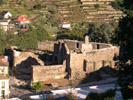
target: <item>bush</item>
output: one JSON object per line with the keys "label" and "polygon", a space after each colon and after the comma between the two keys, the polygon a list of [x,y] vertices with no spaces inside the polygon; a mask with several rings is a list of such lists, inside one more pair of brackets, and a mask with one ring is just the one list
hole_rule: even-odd
{"label": "bush", "polygon": [[99,100],[99,93],[95,92],[90,92],[87,97],[86,100]]}
{"label": "bush", "polygon": [[97,3],[96,5],[93,6],[98,9],[100,7]]}
{"label": "bush", "polygon": [[33,87],[35,90],[40,90],[42,87],[41,81],[40,83],[39,81],[35,83]]}
{"label": "bush", "polygon": [[38,5],[34,5],[33,8],[36,9],[41,9],[42,8],[41,4],[36,4]]}
{"label": "bush", "polygon": [[[107,100],[109,100],[105,98],[112,98],[115,96],[115,90],[111,89],[110,89],[105,92],[100,94],[100,98],[104,100],[104,99]],[[113,99],[111,99],[111,100],[112,100]]]}
{"label": "bush", "polygon": [[86,96],[86,100],[114,100],[115,92],[115,90],[111,89],[108,90],[102,93],[93,92],[89,93],[87,97]]}
{"label": "bush", "polygon": [[50,95],[49,97],[44,100],[52,100],[56,98],[54,95]]}
{"label": "bush", "polygon": [[114,100],[114,97],[106,97],[108,98],[104,98],[104,100]]}
{"label": "bush", "polygon": [[133,98],[133,89],[128,87],[125,87],[121,89],[122,95],[124,99],[128,99]]}
{"label": "bush", "polygon": [[57,11],[53,8],[48,8],[48,10],[51,14],[55,14]]}
{"label": "bush", "polygon": [[69,98],[73,100],[78,100],[76,96],[74,94],[70,93],[66,96]]}

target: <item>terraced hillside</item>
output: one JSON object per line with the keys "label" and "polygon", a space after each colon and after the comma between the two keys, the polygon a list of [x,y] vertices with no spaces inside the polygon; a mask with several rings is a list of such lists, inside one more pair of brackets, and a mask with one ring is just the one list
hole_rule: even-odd
{"label": "terraced hillside", "polygon": [[123,15],[122,11],[119,11],[113,8],[112,5],[112,3],[116,0],[45,0],[44,2],[47,6],[51,7],[55,10],[57,10],[60,17],[60,20],[67,20],[71,22],[99,22],[99,23],[103,22],[107,22],[116,21],[121,17],[123,16]]}
{"label": "terraced hillside", "polygon": [[123,16],[123,15],[122,11],[115,10],[111,5],[115,0],[80,0],[82,4],[84,12],[86,12],[86,21],[89,22],[104,22],[117,21],[119,18]]}

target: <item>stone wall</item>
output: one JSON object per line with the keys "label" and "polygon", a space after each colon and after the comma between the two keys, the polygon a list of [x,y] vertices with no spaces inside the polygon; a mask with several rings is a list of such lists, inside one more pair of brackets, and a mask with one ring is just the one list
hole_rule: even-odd
{"label": "stone wall", "polygon": [[43,42],[38,42],[38,49],[41,50],[45,50],[54,51],[54,46],[56,42],[57,44],[57,41],[47,41]]}
{"label": "stone wall", "polygon": [[91,51],[86,54],[85,63],[85,68],[84,66],[85,69],[84,70],[89,73],[90,72],[92,72],[98,70],[102,67],[107,66],[109,66],[113,68],[114,66],[114,59],[113,61],[114,56],[119,54],[119,47],[114,47],[113,45],[113,47],[101,49],[99,50],[95,50]]}
{"label": "stone wall", "polygon": [[[79,53],[79,54],[75,52],[76,53],[70,53],[70,73],[71,71],[70,75],[73,80],[75,76],[76,77],[80,77],[75,74],[79,73],[82,73],[83,71],[84,62],[84,58],[85,58],[83,53]],[[82,77],[81,76],[81,78],[82,78]]]}
{"label": "stone wall", "polygon": [[112,47],[112,45],[111,44],[101,43],[91,42],[93,49],[93,50],[98,49],[100,49]]}
{"label": "stone wall", "polygon": [[39,59],[38,55],[33,54],[35,53],[29,52],[22,52],[14,50],[13,49],[14,55],[14,67],[15,67],[20,64],[23,62],[21,61],[24,61],[30,57],[34,58],[38,61],[40,65],[44,65],[44,62]]}
{"label": "stone wall", "polygon": [[66,69],[65,65],[66,63],[65,62],[67,61],[64,61],[63,65],[57,65],[43,66],[32,66],[32,82],[34,83],[40,81],[46,81],[52,79],[60,79],[65,77],[66,75],[65,69]]}

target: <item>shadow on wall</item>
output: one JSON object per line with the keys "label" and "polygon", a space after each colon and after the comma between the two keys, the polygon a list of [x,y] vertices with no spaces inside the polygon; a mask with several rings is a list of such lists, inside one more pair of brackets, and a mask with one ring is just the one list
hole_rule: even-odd
{"label": "shadow on wall", "polygon": [[20,63],[21,64],[16,65],[16,68],[28,68],[32,66],[30,65],[40,65],[38,61],[34,58],[32,57],[28,57],[28,58]]}
{"label": "shadow on wall", "polygon": [[51,65],[55,64],[53,61],[53,59],[54,55],[53,57],[54,52],[46,50],[42,50],[44,51],[41,51],[41,53],[36,53],[34,54],[38,55],[40,60],[43,61],[45,65]]}
{"label": "shadow on wall", "polygon": [[21,62],[20,64],[16,65],[15,69],[14,70],[16,78],[19,79],[27,80],[31,79],[31,68],[32,70],[31,66],[34,65],[40,65],[38,61],[34,58],[30,57],[29,56],[26,60]]}
{"label": "shadow on wall", "polygon": [[118,71],[117,70],[112,68],[108,66],[104,67],[103,67],[96,71],[89,73],[87,73],[85,78],[82,80],[81,79],[81,84],[84,83],[92,82],[96,81],[103,80],[110,78],[113,78],[118,76]]}

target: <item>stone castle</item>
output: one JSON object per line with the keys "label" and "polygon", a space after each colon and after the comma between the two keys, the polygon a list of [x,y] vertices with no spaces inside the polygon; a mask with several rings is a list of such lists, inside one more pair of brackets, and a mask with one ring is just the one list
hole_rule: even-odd
{"label": "stone castle", "polygon": [[6,54],[11,56],[10,57],[10,64],[16,73],[16,77],[20,78],[18,79],[30,80],[30,82],[34,83],[38,81],[46,81],[52,79],[59,79],[63,78],[76,79],[81,79],[85,77],[86,73],[89,73],[98,70],[102,67],[107,66],[114,68],[114,62],[113,57],[119,54],[119,47],[114,46],[110,44],[102,43],[89,42],[89,37],[85,35],[85,41],[69,40],[65,39],[63,40],[42,42],[38,43],[38,49],[44,52],[42,53],[34,53],[31,51],[16,51],[18,50],[13,48],[9,48],[6,50]]}

